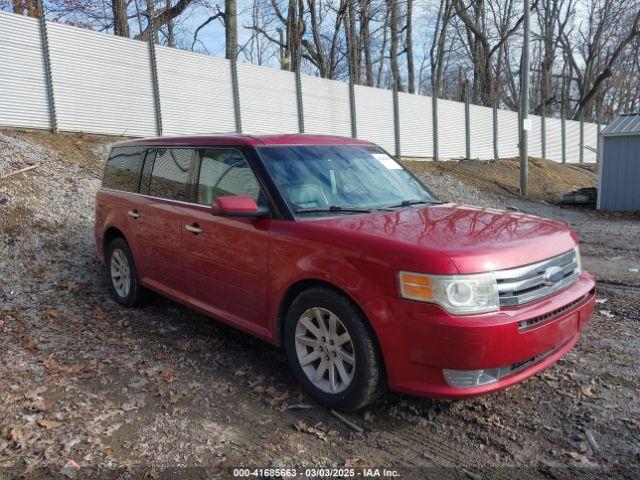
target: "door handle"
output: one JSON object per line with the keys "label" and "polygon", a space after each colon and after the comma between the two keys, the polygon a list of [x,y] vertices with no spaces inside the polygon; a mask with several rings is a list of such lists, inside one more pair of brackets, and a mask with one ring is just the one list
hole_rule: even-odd
{"label": "door handle", "polygon": [[128,215],[133,218],[136,219],[140,217],[140,215],[136,210],[130,211],[132,210],[128,211]]}
{"label": "door handle", "polygon": [[186,230],[195,234],[199,234],[203,232],[202,228],[201,228],[196,224],[192,224],[194,225],[185,225],[185,228]]}

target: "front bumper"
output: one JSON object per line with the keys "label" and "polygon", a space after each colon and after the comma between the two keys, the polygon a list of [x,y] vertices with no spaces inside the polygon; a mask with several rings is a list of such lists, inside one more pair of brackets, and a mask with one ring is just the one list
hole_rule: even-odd
{"label": "front bumper", "polygon": [[[398,298],[382,297],[367,303],[364,310],[372,321],[382,348],[390,388],[395,391],[416,395],[439,398],[461,398],[479,395],[502,389],[521,381],[549,366],[565,354],[577,341],[580,331],[589,320],[595,306],[595,282],[590,275],[583,273],[573,285],[544,299],[515,308],[504,308],[498,312],[472,316],[452,316],[437,306]],[[454,387],[445,380],[443,370],[477,370],[498,368],[511,372],[494,382],[474,387]]]}

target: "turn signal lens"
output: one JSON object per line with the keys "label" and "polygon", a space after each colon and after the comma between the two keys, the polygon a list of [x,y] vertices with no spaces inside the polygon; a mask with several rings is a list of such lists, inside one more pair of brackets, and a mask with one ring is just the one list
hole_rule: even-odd
{"label": "turn signal lens", "polygon": [[428,275],[406,272],[400,272],[399,276],[400,280],[400,288],[402,297],[409,299],[421,301],[433,301],[433,293],[431,281]]}

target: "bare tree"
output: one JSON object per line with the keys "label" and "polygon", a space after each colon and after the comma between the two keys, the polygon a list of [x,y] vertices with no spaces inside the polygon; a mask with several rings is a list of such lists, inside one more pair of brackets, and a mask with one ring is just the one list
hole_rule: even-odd
{"label": "bare tree", "polygon": [[387,2],[389,13],[389,27],[391,40],[389,54],[390,64],[393,82],[399,91],[404,91],[399,69],[398,58],[399,33],[398,28],[399,13],[398,8],[398,0],[387,0]]}
{"label": "bare tree", "polygon": [[407,5],[405,29],[406,39],[406,47],[405,47],[407,66],[408,88],[409,93],[415,93],[416,90],[415,85],[415,69],[414,64],[413,41],[413,0],[407,0]]}
{"label": "bare tree", "polygon": [[370,27],[369,27],[371,19],[371,0],[360,0],[359,23],[360,21],[360,41],[359,41],[364,58],[364,70],[366,79],[365,84],[369,86],[373,86],[373,72],[371,38]]}
{"label": "bare tree", "polygon": [[[486,24],[485,0],[474,0],[466,7],[461,0],[452,0],[456,13],[467,28],[467,34],[473,66],[473,101],[485,105],[490,105],[493,100],[494,91],[493,84],[492,60],[494,55],[511,36],[520,29],[525,16],[521,15],[506,32],[502,32],[495,43],[492,43],[487,31]],[[473,19],[469,13],[469,9],[472,9]],[[505,0],[512,3],[512,0]]]}
{"label": "bare tree", "polygon": [[125,0],[111,0],[111,4],[113,16],[113,28],[115,36],[129,37],[130,35],[128,20],[127,4]]}
{"label": "bare tree", "polygon": [[[563,34],[561,38],[566,56],[573,68],[579,96],[573,117],[577,120],[583,112],[604,85],[605,81],[613,75],[614,68],[625,51],[640,35],[640,8],[637,2],[631,3],[618,2],[614,0],[602,0],[591,5],[586,30],[581,32],[578,37],[577,45],[567,33]],[[576,51],[582,57],[578,60]]]}
{"label": "bare tree", "polygon": [[225,57],[228,59],[236,59],[237,55],[238,42],[237,23],[237,9],[236,0],[225,0],[224,22],[225,26]]}

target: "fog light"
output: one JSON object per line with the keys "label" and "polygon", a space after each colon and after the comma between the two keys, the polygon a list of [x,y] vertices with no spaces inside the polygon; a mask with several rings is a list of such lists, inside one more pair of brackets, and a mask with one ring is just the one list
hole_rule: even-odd
{"label": "fog light", "polygon": [[451,386],[459,388],[466,388],[484,385],[498,381],[500,377],[501,369],[499,368],[493,368],[495,369],[477,370],[454,370],[444,369],[443,372],[446,382]]}

